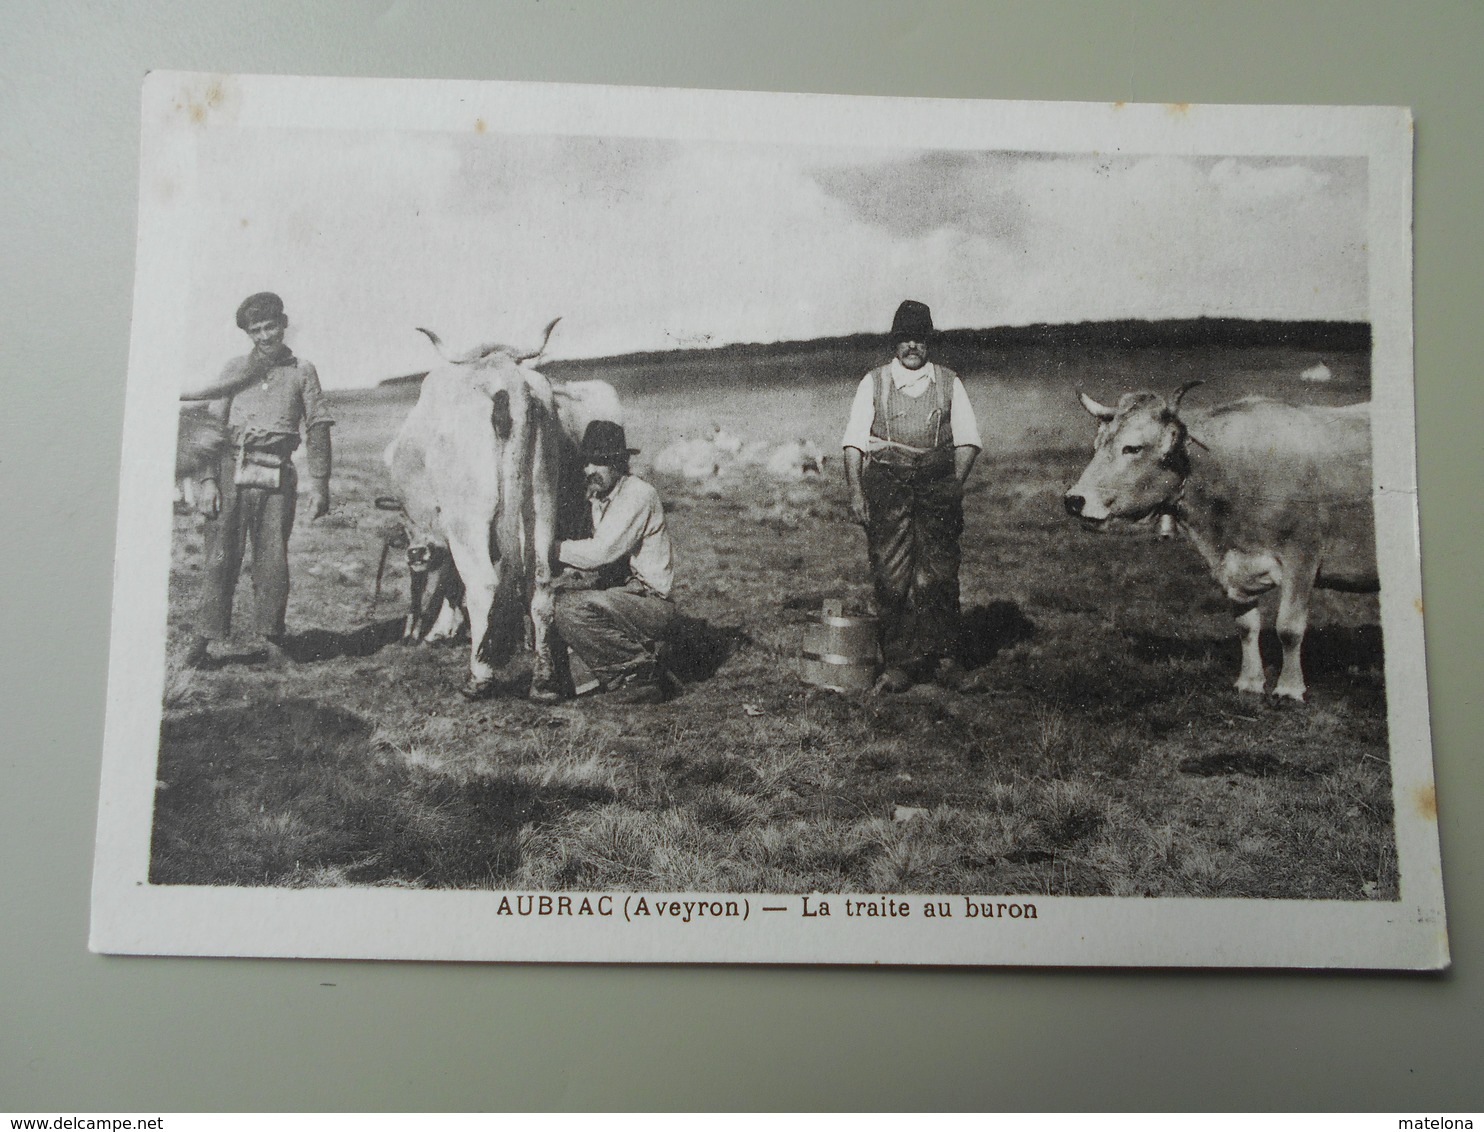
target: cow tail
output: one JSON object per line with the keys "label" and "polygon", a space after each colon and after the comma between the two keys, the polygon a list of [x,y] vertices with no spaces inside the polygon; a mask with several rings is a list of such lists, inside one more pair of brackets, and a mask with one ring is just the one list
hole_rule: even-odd
{"label": "cow tail", "polygon": [[503,443],[499,497],[494,523],[492,558],[499,563],[499,581],[491,612],[491,624],[485,639],[485,659],[496,666],[512,657],[524,638],[525,615],[529,590],[524,549],[524,503],[532,490],[532,464],[534,458],[538,408],[524,381],[515,373],[507,384],[509,431]]}

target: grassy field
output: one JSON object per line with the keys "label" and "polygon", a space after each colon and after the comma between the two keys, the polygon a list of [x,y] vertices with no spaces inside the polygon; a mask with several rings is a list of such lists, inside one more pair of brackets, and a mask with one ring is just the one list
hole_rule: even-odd
{"label": "grassy field", "polygon": [[[863,604],[870,593],[862,532],[848,522],[838,465],[820,480],[787,486],[749,475],[702,488],[658,477],[677,550],[677,596],[686,619],[672,653],[685,690],[664,706],[622,708],[596,697],[548,709],[524,701],[529,661],[512,661],[493,700],[467,704],[454,693],[467,663],[463,646],[404,648],[397,643],[406,585],[400,562],[391,562],[380,605],[370,606],[383,519],[370,503],[385,488],[378,455],[410,406],[415,388],[338,395],[333,513],[294,532],[288,671],[253,664],[249,642],[207,672],[168,669],[151,871],[154,883],[770,891],[837,891],[1395,899],[1397,893],[1381,646],[1375,598],[1318,594],[1306,647],[1310,705],[1289,708],[1236,695],[1237,643],[1225,604],[1191,547],[1141,528],[1089,536],[1063,516],[1060,497],[1085,462],[1094,428],[1071,394],[1079,386],[1101,399],[1206,378],[1189,402],[1215,403],[1251,392],[1344,403],[1368,396],[1367,355],[1277,350],[1044,348],[945,356],[965,376],[987,445],[967,491],[962,597],[973,660],[992,676],[992,693],[962,698],[924,687],[897,698],[843,696],[802,685],[795,665],[803,624],[829,595]],[[652,454],[669,439],[721,425],[746,439],[810,438],[834,450],[856,379],[877,359],[860,351],[807,351],[739,362],[720,353],[602,371],[625,395],[631,441]],[[188,630],[200,571],[199,519],[177,516],[170,607],[172,656]],[[1336,377],[1321,387],[1298,382],[1298,371],[1323,359]],[[244,578],[238,615],[252,600]]]}

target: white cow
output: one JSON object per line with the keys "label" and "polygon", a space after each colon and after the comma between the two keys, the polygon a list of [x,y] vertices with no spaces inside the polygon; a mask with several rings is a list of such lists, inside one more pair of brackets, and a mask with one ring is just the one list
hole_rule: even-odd
{"label": "white cow", "polygon": [[551,556],[557,528],[560,432],[555,392],[545,377],[528,365],[545,347],[523,351],[500,345],[485,345],[450,359],[436,334],[423,330],[446,360],[423,380],[420,398],[384,456],[416,545],[422,539],[448,549],[462,583],[470,627],[470,674],[463,693],[472,698],[486,695],[493,687],[495,665],[509,659],[523,635],[528,611],[535,659],[531,691],[549,690],[555,678],[548,634],[552,619]]}

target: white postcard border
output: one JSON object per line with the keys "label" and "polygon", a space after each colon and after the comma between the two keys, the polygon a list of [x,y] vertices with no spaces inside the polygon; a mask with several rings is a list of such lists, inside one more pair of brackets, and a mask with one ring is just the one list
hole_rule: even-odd
{"label": "white postcard border", "polygon": [[[138,256],[124,428],[112,633],[90,947],[111,953],[483,960],[1436,968],[1447,963],[1424,658],[1416,509],[1411,311],[1411,118],[1398,108],[1185,106],[1018,103],[407,80],[359,80],[154,73],[144,89]],[[1364,156],[1370,161],[1370,261],[1374,464],[1400,901],[1372,902],[976,896],[991,904],[1035,905],[1036,919],[962,915],[970,897],[826,895],[830,916],[804,916],[804,895],[665,894],[664,903],[747,901],[743,917],[501,915],[502,897],[583,899],[583,894],[362,889],[294,890],[149,885],[149,845],[164,674],[174,417],[190,259],[196,142],[202,132],[223,127],[284,129],[481,130],[496,122],[519,131],[812,143],[1083,152]],[[845,900],[900,901],[911,907],[908,917],[846,916]],[[955,918],[929,922],[923,905],[949,901]],[[602,893],[613,907],[640,893]]]}

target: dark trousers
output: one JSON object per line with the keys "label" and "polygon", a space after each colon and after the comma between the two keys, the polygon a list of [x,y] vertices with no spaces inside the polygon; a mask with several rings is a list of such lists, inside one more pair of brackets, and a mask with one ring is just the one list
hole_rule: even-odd
{"label": "dark trousers", "polygon": [[230,634],[233,598],[247,543],[252,543],[252,579],[254,599],[254,632],[269,639],[283,636],[289,591],[288,542],[295,516],[297,497],[297,477],[293,464],[286,461],[282,473],[282,489],[275,491],[233,485],[233,458],[230,454],[220,463],[218,483],[221,495],[221,511],[204,523],[204,562],[200,610],[196,625],[197,634],[208,639],[224,639]]}
{"label": "dark trousers", "polygon": [[936,454],[919,467],[900,467],[872,461],[863,469],[862,484],[868,507],[867,541],[881,632],[883,660],[889,666],[910,668],[925,665],[942,657],[956,657],[959,649],[960,616],[959,595],[960,539],[963,529],[962,492],[953,470],[952,452]]}
{"label": "dark trousers", "polygon": [[626,588],[562,591],[555,595],[554,623],[559,635],[586,663],[605,686],[611,686],[632,675],[645,676],[653,673],[656,647],[670,629],[675,615],[674,603],[649,593]]}

